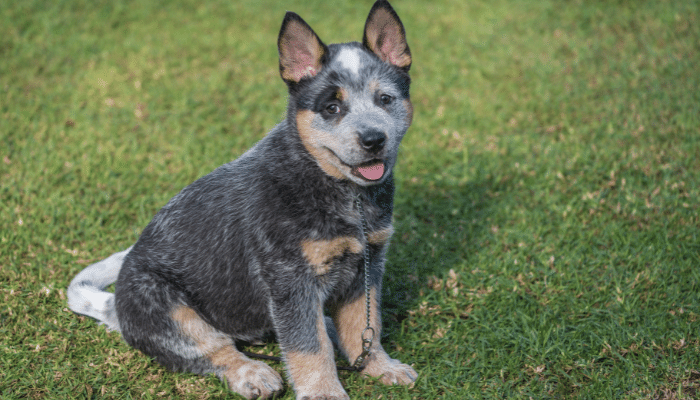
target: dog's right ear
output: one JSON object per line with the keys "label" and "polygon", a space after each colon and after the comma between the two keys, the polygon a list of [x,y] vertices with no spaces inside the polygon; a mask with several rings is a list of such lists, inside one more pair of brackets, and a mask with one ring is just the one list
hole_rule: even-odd
{"label": "dog's right ear", "polygon": [[327,48],[307,23],[298,15],[292,12],[287,12],[283,21],[278,40],[278,45],[280,69],[280,73],[283,79],[289,84],[297,83],[303,79],[315,76],[321,69],[324,61],[327,56]]}

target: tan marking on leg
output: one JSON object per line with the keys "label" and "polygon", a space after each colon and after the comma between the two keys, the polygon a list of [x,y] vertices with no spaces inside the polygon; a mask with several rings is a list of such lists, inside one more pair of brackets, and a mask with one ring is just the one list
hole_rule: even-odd
{"label": "tan marking on leg", "polygon": [[370,232],[369,231],[368,238],[369,243],[374,244],[387,244],[394,232],[392,225],[388,227],[376,231]]}
{"label": "tan marking on leg", "polygon": [[296,118],[298,131],[304,146],[316,161],[320,168],[328,175],[338,179],[347,179],[345,174],[340,169],[345,170],[347,174],[350,174],[350,168],[344,165],[328,148],[331,147],[339,147],[340,145],[335,137],[327,132],[315,129],[311,125],[315,114],[309,110],[299,111]]}
{"label": "tan marking on leg", "polygon": [[198,350],[205,356],[224,346],[232,344],[231,339],[208,324],[190,307],[179,305],[171,312],[171,318],[179,324],[180,330],[183,334],[194,341]]}
{"label": "tan marking on leg", "polygon": [[236,369],[241,366],[245,363],[243,354],[239,352],[235,349],[230,346],[224,346],[213,352],[209,354],[209,358],[214,365],[221,366],[226,366],[232,369]]}
{"label": "tan marking on leg", "polygon": [[[386,384],[411,384],[417,377],[417,373],[409,366],[389,357],[380,342],[381,332],[381,323],[378,294],[375,288],[370,289],[370,323],[375,332],[372,343],[371,351],[363,370],[363,374],[375,377],[381,377],[381,381]],[[364,296],[359,296],[358,298],[335,309],[333,315],[341,349],[351,363],[355,360],[362,350],[362,333],[366,326],[366,305]]]}
{"label": "tan marking on leg", "polygon": [[293,383],[298,398],[321,399],[331,398],[336,399],[349,399],[338,379],[334,358],[333,347],[326,330],[322,307],[318,307],[316,327],[318,339],[320,343],[320,350],[314,353],[296,352],[289,352],[285,354],[286,363],[290,379]]}
{"label": "tan marking on leg", "polygon": [[[339,306],[332,311],[332,316],[338,335],[339,345],[342,351],[352,364],[362,351],[362,340],[361,335],[366,326],[366,300],[364,294],[351,301]],[[379,340],[381,329],[381,322],[377,300],[376,288],[370,288],[370,323],[375,332],[373,339],[373,347],[379,344]]]}
{"label": "tan marking on leg", "polygon": [[314,270],[317,275],[322,275],[327,273],[331,268],[333,260],[346,252],[357,253],[362,252],[363,248],[358,239],[353,237],[339,237],[331,240],[306,240],[302,241],[302,251],[305,257]]}
{"label": "tan marking on leg", "polygon": [[269,397],[282,390],[282,378],[278,373],[262,362],[250,360],[236,349],[231,338],[217,330],[203,320],[191,307],[179,305],[171,313],[171,317],[178,325],[182,334],[194,341],[200,357],[207,358],[213,366],[222,368],[219,377],[227,381],[231,389],[249,399]]}

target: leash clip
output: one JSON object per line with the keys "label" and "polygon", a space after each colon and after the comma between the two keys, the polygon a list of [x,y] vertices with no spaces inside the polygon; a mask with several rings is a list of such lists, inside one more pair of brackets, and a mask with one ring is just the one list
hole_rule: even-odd
{"label": "leash clip", "polygon": [[[369,355],[371,354],[371,350],[373,339],[375,332],[372,327],[368,326],[363,331],[361,336],[362,340],[362,352],[357,358],[353,364],[353,367],[360,369],[364,366],[364,363]],[[365,337],[367,332],[371,332],[371,335],[367,338]]]}
{"label": "leash clip", "polygon": [[353,364],[353,367],[358,370],[360,370],[364,367],[364,363],[366,359],[370,354],[370,350],[363,350],[363,351],[357,358]]}

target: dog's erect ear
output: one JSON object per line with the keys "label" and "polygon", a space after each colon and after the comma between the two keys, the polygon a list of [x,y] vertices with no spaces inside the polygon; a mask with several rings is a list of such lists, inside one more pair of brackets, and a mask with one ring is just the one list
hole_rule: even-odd
{"label": "dog's erect ear", "polygon": [[378,56],[384,61],[400,68],[407,72],[410,68],[411,64],[411,53],[406,41],[405,30],[398,16],[387,0],[377,0],[371,10],[365,25],[363,41],[363,45]]}
{"label": "dog's erect ear", "polygon": [[280,73],[283,79],[289,83],[297,83],[302,79],[306,77],[313,77],[321,70],[324,59],[327,53],[327,48],[307,23],[295,13],[291,12],[287,12],[283,21],[278,40],[278,46],[280,65]]}

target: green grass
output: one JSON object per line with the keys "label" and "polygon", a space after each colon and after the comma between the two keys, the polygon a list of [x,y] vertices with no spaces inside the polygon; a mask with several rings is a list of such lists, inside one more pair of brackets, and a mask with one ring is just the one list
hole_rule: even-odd
{"label": "green grass", "polygon": [[[340,376],[352,398],[689,399],[700,397],[700,53],[700,4],[696,1],[394,1],[405,25],[413,54],[414,124],[404,141],[397,171],[396,232],[387,262],[384,342],[392,355],[414,365],[420,376],[413,388],[387,387],[349,373]],[[182,2],[174,3],[9,0],[0,10],[0,393],[3,398],[221,398],[231,396],[216,378],[169,372],[91,321],[66,310],[65,287],[81,267],[131,245],[156,211],[186,184],[241,154],[283,117],[287,89],[278,76],[276,36],[286,9],[300,13],[326,42],[358,40],[372,1],[338,3],[317,1]]]}

